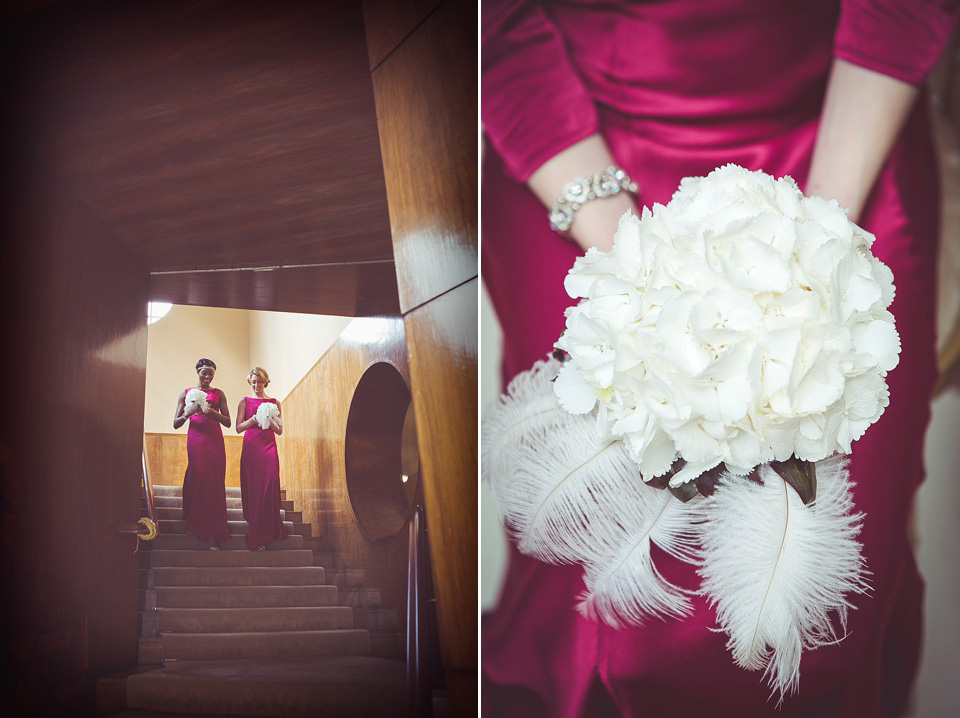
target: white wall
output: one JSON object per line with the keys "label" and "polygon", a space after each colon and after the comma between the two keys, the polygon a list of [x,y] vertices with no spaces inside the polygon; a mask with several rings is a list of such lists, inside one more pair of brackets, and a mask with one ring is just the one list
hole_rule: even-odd
{"label": "white wall", "polygon": [[266,394],[282,401],[330,346],[352,319],[340,317],[174,305],[166,316],[148,327],[148,336],[144,430],[153,433],[173,432],[172,423],[179,392],[197,382],[195,363],[200,357],[211,358],[218,366],[214,386],[223,390],[227,397],[231,414],[234,419],[240,399],[251,392],[245,378],[253,365],[266,368],[272,380]]}
{"label": "white wall", "polygon": [[[175,305],[166,316],[148,327],[144,431],[152,433],[174,432],[172,425],[179,393],[186,387],[195,385],[197,381],[195,365],[200,357],[212,359],[218,365],[213,385],[223,390],[228,400],[232,417],[235,413],[237,404],[248,388],[244,379],[249,369],[249,324],[247,312],[241,310]],[[187,432],[184,426],[180,431]]]}
{"label": "white wall", "polygon": [[271,379],[267,394],[282,401],[327,350],[352,320],[348,317],[254,311],[249,313],[249,368],[260,366],[267,371]]}

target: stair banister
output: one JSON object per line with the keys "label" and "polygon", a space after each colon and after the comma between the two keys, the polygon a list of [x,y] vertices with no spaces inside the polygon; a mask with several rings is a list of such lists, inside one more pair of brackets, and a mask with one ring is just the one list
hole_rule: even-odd
{"label": "stair banister", "polygon": [[424,512],[423,506],[417,506],[410,520],[407,595],[407,676],[409,703],[409,715],[413,718],[426,718],[432,715],[432,696],[428,656],[426,576],[426,542]]}
{"label": "stair banister", "polygon": [[148,456],[146,437],[144,435],[143,442],[142,461],[143,483],[145,494],[147,516],[155,525],[157,522],[157,510],[156,512],[154,493],[151,478],[151,473]]}

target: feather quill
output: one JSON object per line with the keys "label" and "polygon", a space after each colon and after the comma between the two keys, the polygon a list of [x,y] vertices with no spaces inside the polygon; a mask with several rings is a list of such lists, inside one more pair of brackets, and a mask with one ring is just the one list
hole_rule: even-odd
{"label": "feather quill", "polygon": [[857,539],[863,514],[854,513],[849,478],[842,456],[817,462],[818,492],[815,501],[806,507],[798,495],[766,465],[762,471],[762,485],[728,475],[713,496],[703,502],[701,590],[716,608],[718,624],[730,636],[727,645],[737,665],[750,670],[763,669],[772,691],[782,697],[798,688],[802,651],[839,640],[830,617],[835,613],[845,631],[849,602],[846,595],[868,591],[865,566]]}
{"label": "feather quill", "polygon": [[627,625],[639,625],[650,615],[682,617],[691,614],[688,592],[666,581],[656,569],[650,551],[651,543],[655,543],[667,553],[687,562],[696,562],[697,543],[698,501],[684,503],[674,497],[669,491],[652,488],[638,481],[624,487],[622,499],[625,508],[621,540],[611,553],[586,564],[584,577],[586,589],[577,608],[588,618],[598,618],[615,629]]}
{"label": "feather quill", "polygon": [[649,556],[651,540],[675,555],[691,556],[691,528],[686,523],[689,512],[667,492],[644,486],[637,468],[620,441],[599,435],[595,414],[573,415],[561,408],[551,386],[561,364],[551,359],[518,376],[503,396],[484,413],[481,437],[481,476],[491,487],[503,521],[522,552],[551,563],[582,563],[586,567],[588,590],[583,599],[582,611],[599,617],[610,624],[639,623],[646,614],[684,615],[689,609],[689,598],[659,575]]}

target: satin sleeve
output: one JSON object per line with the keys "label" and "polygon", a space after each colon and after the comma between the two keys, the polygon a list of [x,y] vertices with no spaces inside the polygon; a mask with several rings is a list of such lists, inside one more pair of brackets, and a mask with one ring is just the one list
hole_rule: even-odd
{"label": "satin sleeve", "polygon": [[562,150],[596,132],[598,125],[597,113],[593,100],[569,58],[562,35],[539,5],[518,0],[484,0],[481,5],[481,115],[484,131],[493,149],[500,155],[511,178],[522,183],[547,160]]}
{"label": "satin sleeve", "polygon": [[960,0],[843,0],[835,37],[834,52],[836,57],[913,85],[921,85],[945,49],[960,12]]}

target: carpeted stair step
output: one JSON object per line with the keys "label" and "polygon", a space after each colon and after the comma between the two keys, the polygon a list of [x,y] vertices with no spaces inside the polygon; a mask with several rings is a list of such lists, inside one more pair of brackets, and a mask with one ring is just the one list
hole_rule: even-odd
{"label": "carpeted stair step", "polygon": [[[233,550],[210,551],[152,550],[149,554],[149,567],[157,568],[178,566],[185,567],[228,567],[249,566],[253,567],[284,566],[313,566],[313,552],[308,550],[269,550],[265,551]],[[334,583],[327,578],[325,571],[325,582]]]}
{"label": "carpeted stair step", "polygon": [[[181,520],[172,521],[170,520],[158,520],[158,528],[161,535],[181,534],[185,534],[185,521]],[[231,535],[246,535],[249,531],[248,521],[242,520],[236,521],[228,521],[227,524],[230,531]],[[283,524],[289,535],[294,533],[294,524],[288,521]]]}
{"label": "carpeted stair step", "polygon": [[405,718],[408,709],[404,663],[367,656],[345,656],[341,657],[302,657],[278,658],[267,661],[248,659],[216,661],[171,661],[159,669],[130,675],[126,683],[126,698],[128,707],[158,711],[204,713],[238,716],[245,715],[324,718],[346,716],[358,718]]}
{"label": "carpeted stair step", "polygon": [[[157,519],[164,521],[183,521],[183,516],[182,505],[174,507],[157,507]],[[302,522],[302,512],[298,511],[288,511],[280,510],[281,518],[285,521],[290,521],[296,523]],[[244,521],[242,508],[227,508],[227,521]]]}
{"label": "carpeted stair step", "polygon": [[366,608],[379,607],[381,602],[381,597],[379,589],[373,588],[346,588],[339,590],[339,600],[341,605],[350,606],[354,608]]}
{"label": "carpeted stair step", "polygon": [[160,587],[143,591],[143,610],[150,610],[155,607],[166,608],[216,608],[249,607],[316,606],[339,605],[337,586],[325,585],[304,585],[300,586],[198,586],[185,587],[181,586]]}
{"label": "carpeted stair step", "polygon": [[[182,498],[179,494],[175,496],[155,496],[155,506],[158,508],[177,508],[182,509]],[[235,498],[228,496],[226,502],[226,507],[228,510],[235,509],[242,509],[242,502],[241,498],[238,494]],[[282,502],[291,504],[290,509],[293,510],[292,502]],[[286,508],[285,506],[281,505],[281,508]]]}
{"label": "carpeted stair step", "polygon": [[161,608],[154,612],[147,612],[146,617],[155,621],[156,628],[145,626],[145,633],[152,635],[159,633],[215,633],[238,632],[312,631],[354,628],[353,612],[349,607],[337,606],[317,607],[226,608],[189,609],[185,608]]}
{"label": "carpeted stair step", "polygon": [[398,631],[401,626],[399,611],[395,609],[373,608],[352,608],[354,626],[358,628],[364,628],[371,631]]}
{"label": "carpeted stair step", "polygon": [[[209,550],[209,543],[198,539],[194,536],[189,534],[162,534],[152,541],[152,550]],[[304,536],[293,534],[280,541],[268,543],[267,549],[282,549],[286,550],[303,548]],[[244,535],[233,535],[229,540],[220,544],[222,550],[248,550]]]}
{"label": "carpeted stair step", "polygon": [[176,586],[289,586],[316,585],[325,583],[323,567],[310,566],[228,566],[206,567],[174,566],[151,568],[152,580],[144,588]]}
{"label": "carpeted stair step", "polygon": [[325,582],[338,586],[341,590],[362,588],[366,579],[366,572],[362,569],[325,569]]}
{"label": "carpeted stair step", "polygon": [[371,649],[370,633],[362,629],[337,629],[333,630],[211,633],[161,633],[164,660],[212,660],[226,658],[341,655],[358,655],[369,654]]}

